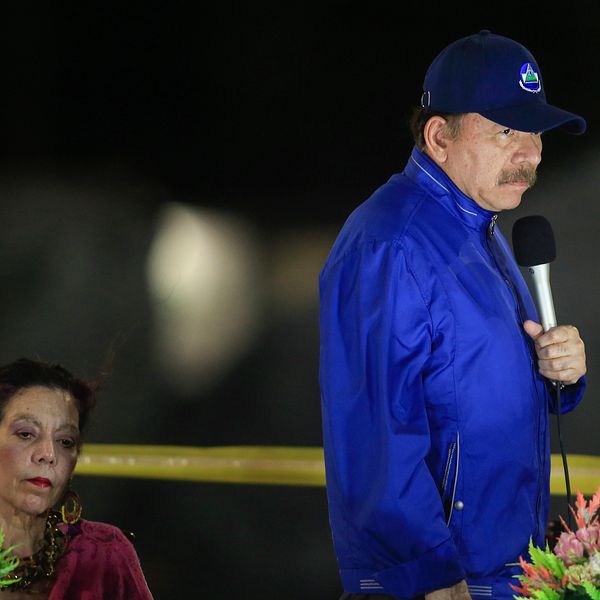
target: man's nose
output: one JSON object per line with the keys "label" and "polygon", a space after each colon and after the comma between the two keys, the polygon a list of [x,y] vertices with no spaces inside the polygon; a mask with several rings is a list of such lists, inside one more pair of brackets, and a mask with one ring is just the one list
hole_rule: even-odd
{"label": "man's nose", "polygon": [[541,162],[542,144],[541,135],[533,133],[520,132],[519,147],[514,157],[516,163],[526,162],[535,167]]}

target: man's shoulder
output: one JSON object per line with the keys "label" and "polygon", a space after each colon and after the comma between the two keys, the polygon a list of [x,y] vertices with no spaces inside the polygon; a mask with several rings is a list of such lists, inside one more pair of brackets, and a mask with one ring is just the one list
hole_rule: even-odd
{"label": "man's shoulder", "polygon": [[412,218],[415,212],[427,198],[427,194],[417,185],[402,173],[393,176],[384,184],[374,191],[372,195],[353,212],[349,221],[357,221],[357,224],[370,228],[376,231],[380,230],[392,234],[400,232]]}
{"label": "man's shoulder", "polygon": [[422,228],[424,222],[435,219],[435,204],[425,190],[417,185],[402,173],[393,176],[384,184],[374,191],[370,197],[354,209],[342,227],[335,241],[330,258],[335,261],[354,250],[371,243],[392,244],[401,243],[414,232]]}

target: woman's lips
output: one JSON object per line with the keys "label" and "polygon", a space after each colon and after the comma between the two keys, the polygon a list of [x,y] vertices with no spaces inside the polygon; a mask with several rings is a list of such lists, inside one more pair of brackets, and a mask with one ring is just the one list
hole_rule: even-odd
{"label": "woman's lips", "polygon": [[52,484],[50,480],[46,478],[36,477],[37,478],[27,479],[28,482],[37,487],[43,488],[52,487]]}

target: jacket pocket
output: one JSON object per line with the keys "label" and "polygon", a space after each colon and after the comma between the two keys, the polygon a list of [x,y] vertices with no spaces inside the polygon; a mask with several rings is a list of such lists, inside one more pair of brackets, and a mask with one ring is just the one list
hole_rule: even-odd
{"label": "jacket pocket", "polygon": [[449,445],[447,453],[446,463],[443,476],[442,485],[442,501],[446,517],[446,523],[449,525],[452,515],[458,477],[460,458],[460,439],[457,432],[456,440]]}

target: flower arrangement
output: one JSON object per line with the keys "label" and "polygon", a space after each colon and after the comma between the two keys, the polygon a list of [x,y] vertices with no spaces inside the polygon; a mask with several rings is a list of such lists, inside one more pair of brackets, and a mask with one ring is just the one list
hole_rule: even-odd
{"label": "flower arrangement", "polygon": [[5,536],[3,531],[0,527],[0,590],[5,587],[7,587],[19,581],[19,579],[6,579],[7,575],[8,575],[17,568],[19,564],[19,559],[15,556],[11,554],[14,549],[14,546],[9,547],[8,549],[2,550]]}
{"label": "flower arrangement", "polygon": [[532,598],[539,600],[600,600],[600,520],[597,514],[600,507],[600,487],[590,500],[586,501],[582,493],[578,491],[575,508],[569,507],[575,519],[577,528],[573,532],[561,517],[561,522],[565,530],[560,536],[552,551],[547,544],[545,550],[535,547],[531,541],[529,547],[531,562],[527,562],[521,557],[519,562],[524,574],[516,576],[519,581],[519,586],[511,586],[519,595],[514,599],[525,600]]}

